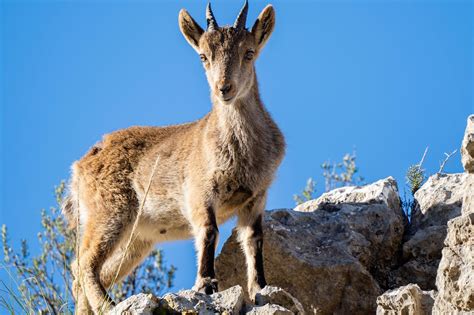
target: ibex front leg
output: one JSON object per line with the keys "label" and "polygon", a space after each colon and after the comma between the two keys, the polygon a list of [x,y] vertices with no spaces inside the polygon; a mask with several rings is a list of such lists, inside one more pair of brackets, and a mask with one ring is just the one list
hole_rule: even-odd
{"label": "ibex front leg", "polygon": [[238,237],[244,251],[247,265],[247,285],[249,296],[255,302],[255,296],[260,290],[266,286],[266,282],[264,274],[263,259],[263,236],[262,221],[266,199],[266,195],[261,195],[251,201],[239,212],[238,225]]}
{"label": "ibex front leg", "polygon": [[218,237],[218,228],[216,222],[214,210],[212,207],[207,207],[200,212],[195,218],[193,225],[198,264],[198,272],[195,284],[193,290],[202,292],[207,294],[211,294],[218,291],[217,280],[215,279],[214,262],[215,253]]}

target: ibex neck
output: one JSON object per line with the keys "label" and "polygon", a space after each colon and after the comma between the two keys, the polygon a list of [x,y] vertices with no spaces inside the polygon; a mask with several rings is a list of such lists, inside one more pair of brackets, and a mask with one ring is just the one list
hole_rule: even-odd
{"label": "ibex neck", "polygon": [[265,141],[266,136],[268,120],[268,115],[260,99],[258,88],[255,79],[254,84],[246,96],[236,100],[234,104],[230,104],[226,105],[221,103],[217,100],[213,100],[213,109],[211,115],[213,121],[214,131],[217,135],[222,148],[227,152],[232,151],[235,155],[243,154],[245,155],[255,150],[258,145],[259,141]]}
{"label": "ibex neck", "polygon": [[215,97],[213,100],[213,113],[217,119],[219,126],[222,131],[230,131],[242,128],[249,129],[258,128],[264,120],[265,110],[260,98],[258,89],[255,78],[253,85],[245,96],[236,100],[233,104],[222,104]]}

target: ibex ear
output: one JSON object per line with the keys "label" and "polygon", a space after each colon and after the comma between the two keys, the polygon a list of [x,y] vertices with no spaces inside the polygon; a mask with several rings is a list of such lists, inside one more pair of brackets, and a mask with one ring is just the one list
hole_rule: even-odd
{"label": "ibex ear", "polygon": [[275,23],[275,13],[274,9],[272,5],[267,5],[262,11],[256,21],[251,30],[251,33],[254,35],[258,50],[261,50],[270,36],[273,31]]}
{"label": "ibex ear", "polygon": [[179,13],[179,26],[182,33],[189,44],[199,53],[199,40],[204,31],[195,21],[184,8]]}

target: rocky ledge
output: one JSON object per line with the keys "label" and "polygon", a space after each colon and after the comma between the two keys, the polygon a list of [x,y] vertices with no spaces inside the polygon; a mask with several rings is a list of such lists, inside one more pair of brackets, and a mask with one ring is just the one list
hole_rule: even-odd
{"label": "rocky ledge", "polygon": [[336,189],[292,209],[281,209],[266,212],[264,218],[264,264],[268,283],[278,287],[268,286],[256,297],[256,304],[247,302],[244,258],[234,232],[226,242],[216,261],[216,270],[220,288],[225,290],[209,296],[189,290],[166,295],[160,298],[142,294],[133,296],[116,306],[112,314],[293,314],[320,314],[474,314],[474,114],[469,118],[462,146],[462,160],[466,174],[436,174],[429,178],[415,195],[416,208],[410,223],[401,209],[397,183],[390,177],[362,187],[347,187]]}
{"label": "rocky ledge", "polygon": [[302,305],[292,296],[281,288],[270,286],[265,287],[257,296],[255,304],[245,302],[244,295],[242,287],[237,285],[212,295],[208,295],[190,290],[184,290],[177,293],[166,294],[161,298],[154,297],[153,295],[141,294],[135,295],[118,304],[109,314],[112,315],[139,315],[174,314],[197,314],[202,315],[225,314],[252,314],[256,315],[273,314],[279,315],[294,314],[305,314]]}

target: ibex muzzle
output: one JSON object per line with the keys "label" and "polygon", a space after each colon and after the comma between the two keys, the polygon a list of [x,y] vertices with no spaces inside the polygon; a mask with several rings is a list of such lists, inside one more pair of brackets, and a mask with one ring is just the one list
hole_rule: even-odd
{"label": "ibex muzzle", "polygon": [[273,6],[266,6],[250,30],[245,28],[248,6],[246,1],[233,26],[219,27],[209,4],[206,11],[207,29],[203,30],[184,9],[179,13],[179,26],[185,38],[200,56],[212,91],[212,109],[204,118],[191,123],[165,127],[133,127],[108,134],[81,159],[73,164],[69,194],[64,203],[63,210],[72,227],[77,227],[80,235],[80,248],[73,266],[76,313],[83,314],[92,310],[97,313],[109,310],[115,304],[105,291],[114,281],[126,276],[144,259],[158,242],[195,237],[199,273],[193,289],[210,294],[218,290],[214,267],[214,254],[218,237],[218,225],[237,215],[237,231],[246,259],[249,296],[253,299],[258,291],[266,285],[263,266],[263,235],[262,222],[267,192],[284,154],[284,137],[261,102],[255,72],[254,62],[273,30],[275,20]]}

